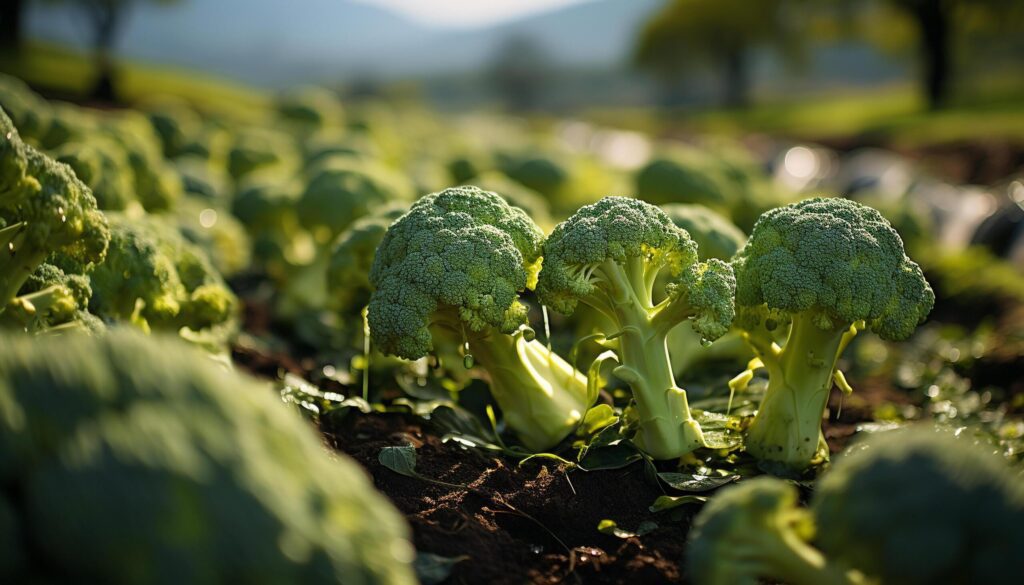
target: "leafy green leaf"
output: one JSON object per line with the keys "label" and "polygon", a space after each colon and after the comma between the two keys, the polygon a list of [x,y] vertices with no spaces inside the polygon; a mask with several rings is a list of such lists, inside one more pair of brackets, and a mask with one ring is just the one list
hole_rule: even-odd
{"label": "leafy green leaf", "polygon": [[615,412],[613,407],[607,404],[598,404],[587,411],[581,423],[578,433],[588,436],[593,434],[616,423],[619,419]]}
{"label": "leafy green leaf", "polygon": [[580,468],[587,471],[620,469],[642,459],[642,455],[630,444],[624,442],[609,446],[589,449],[579,464]]}
{"label": "leafy green leaf", "polygon": [[649,509],[652,512],[657,513],[676,508],[683,505],[703,503],[707,501],[709,497],[703,496],[690,495],[680,496],[663,496],[658,497]]}
{"label": "leafy green leaf", "polygon": [[409,477],[420,478],[419,474],[415,471],[417,460],[415,448],[411,445],[404,445],[402,446],[392,446],[384,447],[380,452],[378,456],[379,462],[385,467],[399,474]]}

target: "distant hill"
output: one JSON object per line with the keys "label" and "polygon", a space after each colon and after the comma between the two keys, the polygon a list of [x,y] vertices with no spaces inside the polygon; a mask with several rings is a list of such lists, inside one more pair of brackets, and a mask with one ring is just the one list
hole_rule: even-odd
{"label": "distant hill", "polygon": [[[625,60],[636,27],[663,0],[595,0],[487,28],[453,31],[426,27],[383,8],[344,0],[308,0],[285,2],[278,0],[186,0],[170,5],[142,3],[135,7],[118,48],[124,57],[196,68],[255,84],[269,86],[360,77],[389,78],[459,72],[478,68],[489,60],[499,45],[511,36],[528,36],[550,53],[553,62],[570,66],[611,67]],[[27,26],[32,37],[84,46],[88,33],[80,14],[66,4],[31,3]]]}

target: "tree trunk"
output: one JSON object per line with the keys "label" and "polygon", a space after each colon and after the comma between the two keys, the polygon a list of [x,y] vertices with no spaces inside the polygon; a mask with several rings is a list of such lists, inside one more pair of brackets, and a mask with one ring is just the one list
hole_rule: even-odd
{"label": "tree trunk", "polygon": [[114,45],[124,14],[125,3],[107,0],[87,4],[94,30],[94,51],[96,78],[90,97],[100,101],[111,102],[116,100],[115,79],[116,74],[113,53]]}
{"label": "tree trunk", "polygon": [[950,39],[952,22],[942,0],[926,0],[916,3],[914,15],[920,29],[921,41],[920,47],[923,71],[923,91],[930,109],[935,110],[944,106],[948,100],[952,78],[952,71]]}
{"label": "tree trunk", "polygon": [[749,105],[749,93],[748,65],[745,52],[741,49],[728,49],[723,56],[723,103],[726,107],[735,108],[743,108]]}
{"label": "tree trunk", "polygon": [[3,0],[0,4],[0,48],[17,51],[21,47],[23,40],[23,19],[25,4],[25,0]]}

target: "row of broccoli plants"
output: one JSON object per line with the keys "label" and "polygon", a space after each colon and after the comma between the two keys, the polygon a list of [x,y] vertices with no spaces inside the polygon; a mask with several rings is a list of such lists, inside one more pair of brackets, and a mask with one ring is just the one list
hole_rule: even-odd
{"label": "row of broccoli plants", "polygon": [[676,327],[692,327],[706,346],[734,329],[754,354],[748,369],[732,381],[740,390],[760,367],[768,370],[768,388],[758,413],[745,430],[745,448],[768,468],[797,474],[829,457],[820,425],[832,384],[850,390],[836,364],[851,337],[868,328],[886,339],[906,339],[929,313],[935,298],[919,267],[905,255],[900,237],[876,210],[842,199],[811,199],[769,211],[760,218],[749,239],[730,262],[718,259],[700,260],[696,242],[661,209],[638,199],[611,196],[581,208],[546,236],[524,213],[495,194],[472,187],[450,189],[421,198],[384,233],[368,275],[373,292],[367,309],[370,339],[379,351],[411,360],[461,347],[464,360],[486,370],[491,393],[504,414],[505,423],[530,451],[555,448],[592,414],[597,394],[587,374],[601,369],[572,363],[536,340],[520,295],[530,289],[545,306],[567,315],[583,310],[596,333],[585,339],[613,352],[601,360],[615,359],[613,375],[631,388],[633,401],[622,414],[621,435],[645,454],[656,460],[678,459],[704,447],[721,448],[706,438],[683,389],[677,385],[667,338]]}

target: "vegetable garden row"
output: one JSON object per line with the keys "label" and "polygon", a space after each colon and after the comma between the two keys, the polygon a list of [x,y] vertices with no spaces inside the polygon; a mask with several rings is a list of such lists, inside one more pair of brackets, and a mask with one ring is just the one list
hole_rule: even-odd
{"label": "vegetable garden row", "polygon": [[[685,146],[562,126],[562,142],[557,128],[483,115],[441,118],[413,104],[369,101],[343,106],[332,93],[312,88],[283,94],[258,113],[214,111],[168,98],[108,111],[45,100],[15,78],[0,77],[0,323],[0,583],[646,583],[751,584],[766,580],[800,585],[1024,582],[1024,487],[1022,483],[1024,276],[984,251],[937,250],[937,220],[906,200],[863,191],[842,197],[781,186],[742,144],[709,139]],[[616,139],[631,151],[654,149],[647,161],[606,144]]]}

